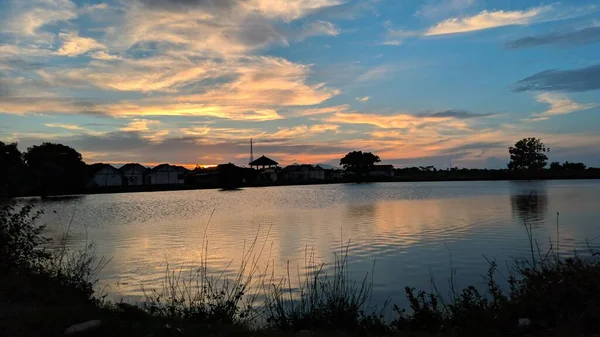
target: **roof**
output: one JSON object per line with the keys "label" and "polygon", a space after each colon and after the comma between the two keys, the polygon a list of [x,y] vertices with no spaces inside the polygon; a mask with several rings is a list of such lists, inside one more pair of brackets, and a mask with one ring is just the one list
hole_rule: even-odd
{"label": "roof", "polygon": [[149,169],[145,167],[144,166],[138,163],[128,163],[119,168],[120,171],[123,172],[128,170],[137,168],[141,168],[142,171],[145,171]]}
{"label": "roof", "polygon": [[175,171],[177,171],[183,173],[188,172],[188,169],[184,168],[186,167],[175,165],[171,165],[167,163],[165,163],[163,164],[157,165],[157,166],[151,169],[151,171],[155,171],[160,170],[164,168],[170,168]]}
{"label": "roof", "polygon": [[297,165],[290,165],[282,169],[282,173],[288,172],[299,171],[305,171],[320,170],[324,170],[323,168],[318,165],[314,166],[312,165],[304,164],[300,165],[296,164]]}
{"label": "roof", "polygon": [[87,174],[91,176],[95,175],[97,173],[102,170],[102,169],[107,168],[117,171],[120,171],[113,166],[109,164],[103,163],[96,163],[94,164],[88,165],[87,170]]}
{"label": "roof", "polygon": [[250,166],[275,166],[279,164],[275,161],[263,155],[259,158],[255,160],[250,163]]}

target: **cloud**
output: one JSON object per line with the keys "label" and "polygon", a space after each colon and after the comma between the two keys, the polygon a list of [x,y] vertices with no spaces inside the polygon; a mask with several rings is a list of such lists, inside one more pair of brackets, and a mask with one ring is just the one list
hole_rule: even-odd
{"label": "cloud", "polygon": [[[140,2],[133,0],[128,2],[123,23],[119,28],[111,30],[107,40],[114,41],[114,46],[122,50],[142,44],[155,43],[185,49],[187,53],[194,53],[200,56],[227,57],[235,57],[272,44],[288,45],[287,37],[277,28],[276,23],[282,21],[287,22],[302,18],[316,11],[341,4],[339,0],[318,0],[314,1],[296,0],[184,1],[164,1],[144,0]],[[307,24],[303,33],[305,38],[310,35],[340,33],[333,24],[323,21]]]}
{"label": "cloud", "polygon": [[[308,83],[312,65],[294,63],[282,58],[254,55],[257,50],[274,43],[288,45],[287,37],[280,28],[281,24],[307,16],[322,9],[340,5],[343,1],[333,0],[239,0],[234,1],[184,0],[163,1],[141,0],[126,0],[113,7],[105,4],[82,6],[79,10],[75,4],[65,0],[40,0],[26,6],[14,6],[15,17],[43,14],[41,9],[67,9],[74,14],[59,19],[52,13],[29,31],[33,34],[49,34],[50,40],[59,38],[61,43],[57,51],[52,45],[27,49],[18,45],[0,46],[0,71],[17,69],[24,78],[32,78],[44,85],[44,92],[23,94],[1,93],[10,98],[0,102],[0,109],[13,113],[101,113],[109,115],[143,116],[148,115],[184,115],[259,121],[283,118],[277,112],[278,107],[318,105],[338,94],[339,90],[327,87],[325,83]],[[82,33],[68,32],[61,25],[62,33],[58,34],[38,29],[49,23],[69,20],[99,10],[111,10],[111,17],[96,22],[101,27],[93,27],[97,40],[89,37],[91,30],[84,26],[74,27]],[[335,35],[341,32],[332,22],[322,21],[311,21],[302,26],[304,37],[322,34]],[[106,101],[89,102],[68,97],[71,93],[93,90]],[[91,58],[86,62],[67,63],[46,57],[75,56],[83,54]],[[139,95],[113,95],[116,99],[107,99],[104,90],[137,93],[153,93],[151,97]],[[24,62],[40,61],[41,67],[26,69],[14,58],[23,58]]]}
{"label": "cloud", "polygon": [[393,24],[389,20],[384,23],[384,27],[386,28],[386,35],[383,44],[386,45],[393,45],[395,46],[402,45],[405,38],[420,36],[422,33],[418,31],[414,31],[394,28]]}
{"label": "cloud", "polygon": [[[133,131],[118,131],[100,134],[55,135],[53,140],[73,147],[83,154],[85,161],[123,163],[135,161],[144,164],[153,164],[165,162],[192,165],[197,163],[208,164],[216,164],[224,162],[233,162],[239,164],[247,164],[248,155],[248,138],[236,140],[218,139],[223,130],[215,130],[214,134],[210,132],[204,135],[190,136],[181,136],[171,135],[158,141],[148,138],[146,134]],[[255,143],[255,153],[264,153],[284,164],[292,163],[295,159],[311,163],[321,162],[323,158],[327,160],[338,159],[345,153],[349,152],[352,148],[326,142],[304,142],[300,145],[293,139],[287,142],[270,142],[265,139],[258,139]],[[18,139],[21,146],[29,146],[50,139],[47,134],[21,134]],[[206,157],[215,158],[222,158],[215,162],[206,163]]]}
{"label": "cloud", "polygon": [[57,52],[58,55],[67,56],[77,56],[85,53],[92,50],[102,49],[106,49],[106,46],[89,37],[83,37],[79,36],[76,32],[72,32],[68,33],[60,33],[59,36],[63,43],[59,50]]}
{"label": "cloud", "polygon": [[464,110],[445,110],[441,111],[435,111],[418,114],[416,116],[422,117],[437,118],[451,118],[464,119],[475,118],[486,117],[496,115],[491,113],[484,114],[480,114],[474,113]]}
{"label": "cloud", "polygon": [[37,34],[39,29],[46,25],[62,21],[68,21],[77,18],[77,7],[72,1],[66,0],[33,0],[29,1],[17,1],[8,8],[11,8],[1,30],[11,33],[22,35],[27,35],[32,36]]}
{"label": "cloud", "polygon": [[298,39],[302,40],[314,36],[318,36],[322,35],[331,36],[335,36],[340,35],[341,31],[337,26],[330,22],[324,21],[315,21],[313,22],[307,23],[303,26],[302,30],[299,35]]}
{"label": "cloud", "polygon": [[297,112],[297,115],[302,116],[320,115],[325,114],[329,114],[333,113],[346,111],[348,110],[350,106],[348,105],[339,105],[337,106],[324,107],[316,108],[304,109]]}
{"label": "cloud", "polygon": [[126,125],[124,128],[121,128],[121,131],[128,132],[133,131],[140,132],[149,131],[151,126],[152,127],[157,126],[161,124],[161,122],[157,120],[139,119],[134,119]]}
{"label": "cloud", "polygon": [[220,14],[227,12],[241,11],[247,14],[255,13],[269,18],[282,19],[288,21],[294,20],[305,16],[319,10],[339,5],[344,3],[344,1],[338,0],[315,0],[311,1],[301,0],[204,0],[170,0],[166,1],[158,0],[140,0],[138,1],[146,7],[152,9],[157,9],[173,11],[184,11],[200,10],[207,13],[214,14]]}
{"label": "cloud", "polygon": [[78,125],[70,124],[50,123],[48,123],[43,125],[53,128],[60,128],[73,131],[79,131],[84,130],[86,129]]}
{"label": "cloud", "polygon": [[513,91],[517,92],[530,91],[552,91],[575,92],[582,92],[600,89],[600,64],[583,68],[568,70],[548,70],[535,74],[517,82],[513,87]]}
{"label": "cloud", "polygon": [[294,20],[305,16],[318,10],[343,4],[346,1],[338,0],[314,0],[310,1],[302,0],[250,0],[246,2],[245,7],[252,11],[256,11],[268,17],[281,18],[288,21]]}
{"label": "cloud", "polygon": [[272,138],[306,138],[319,134],[331,131],[336,132],[340,127],[339,125],[327,124],[319,124],[310,126],[302,125],[289,128],[280,128],[276,133],[263,135],[263,137]]}
{"label": "cloud", "polygon": [[441,16],[448,15],[448,13],[458,12],[466,9],[470,7],[475,4],[475,0],[441,0],[443,1],[431,2],[424,5],[418,10],[415,12],[415,16],[421,16],[429,18],[433,18]]}
{"label": "cloud", "polygon": [[546,45],[567,46],[582,45],[596,42],[600,42],[600,26],[593,26],[577,30],[562,32],[555,32],[542,35],[525,37],[506,43],[505,46],[510,49],[516,49],[527,48]]}
{"label": "cloud", "polygon": [[105,112],[101,111],[99,106],[90,101],[80,100],[72,98],[51,97],[43,94],[39,96],[11,96],[0,99],[0,112],[20,115],[25,114],[50,114],[54,113],[67,114],[104,114]]}
{"label": "cloud", "polygon": [[370,96],[365,96],[363,97],[356,97],[355,100],[359,102],[367,102],[370,98]]}
{"label": "cloud", "polygon": [[454,130],[464,130],[469,129],[468,124],[453,117],[443,117],[417,116],[406,113],[401,113],[392,115],[372,114],[368,114],[356,112],[338,112],[331,116],[326,117],[322,120],[332,123],[345,124],[354,124],[371,125],[383,129],[397,129],[412,130],[420,128],[428,128],[436,126],[443,126],[446,128]]}
{"label": "cloud", "polygon": [[522,11],[483,11],[476,15],[462,18],[451,18],[443,21],[428,29],[423,35],[428,36],[451,34],[462,33],[512,25],[526,25],[541,20],[541,16],[551,10],[553,6],[544,6]]}
{"label": "cloud", "polygon": [[552,93],[542,93],[537,96],[536,99],[538,102],[550,105],[549,109],[542,113],[534,114],[534,119],[541,120],[545,120],[552,116],[568,114],[573,112],[590,109],[598,106],[598,104],[583,104],[575,102],[570,99],[565,95]]}
{"label": "cloud", "polygon": [[361,82],[371,82],[387,80],[396,74],[397,72],[402,71],[413,69],[417,67],[417,63],[406,62],[406,63],[385,64],[373,67],[367,70],[357,77],[355,81],[360,83]]}
{"label": "cloud", "polygon": [[141,138],[148,140],[152,142],[161,142],[170,134],[170,130],[163,128],[161,128],[162,124],[159,120],[138,119],[134,119],[124,127],[119,130],[125,132],[131,132],[139,134]]}

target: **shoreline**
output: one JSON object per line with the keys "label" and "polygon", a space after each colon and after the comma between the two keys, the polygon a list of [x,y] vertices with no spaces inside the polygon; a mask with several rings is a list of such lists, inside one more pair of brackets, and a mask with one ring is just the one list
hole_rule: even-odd
{"label": "shoreline", "polygon": [[[347,180],[343,180],[321,181],[322,180],[300,182],[296,181],[288,181],[257,183],[248,184],[234,188],[226,188],[219,186],[210,186],[195,184],[151,185],[133,186],[104,187],[88,188],[78,193],[53,194],[42,198],[65,197],[65,196],[80,195],[109,194],[153,192],[183,191],[192,190],[214,190],[233,191],[248,188],[257,188],[287,186],[331,185],[338,184],[377,183],[396,183],[419,182],[464,182],[487,181],[550,181],[554,180],[558,181],[563,180],[600,180],[600,174],[585,176],[523,176],[497,177],[437,177],[433,176],[425,177],[398,177],[383,179],[379,178],[369,179],[359,182]],[[39,197],[39,195],[33,194],[17,196],[11,198],[32,197]]]}

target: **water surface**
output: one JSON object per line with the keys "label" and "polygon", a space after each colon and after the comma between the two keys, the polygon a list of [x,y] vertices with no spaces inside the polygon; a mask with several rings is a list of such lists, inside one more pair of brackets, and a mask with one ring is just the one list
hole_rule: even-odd
{"label": "water surface", "polygon": [[374,269],[374,301],[382,302],[388,298],[402,303],[403,288],[408,285],[429,289],[432,274],[441,290],[446,289],[452,266],[457,286],[481,285],[490,260],[496,260],[501,265],[515,257],[523,257],[530,254],[524,223],[530,224],[543,249],[556,236],[557,211],[559,216],[560,251],[565,254],[588,249],[587,238],[591,248],[598,248],[600,209],[600,180],[577,181],[377,183],[250,188],[233,191],[205,190],[92,195],[38,202],[45,211],[43,219],[54,236],[70,227],[71,237],[68,244],[73,247],[81,246],[86,240],[95,240],[99,254],[113,259],[101,274],[101,284],[112,298],[127,297],[139,298],[145,289],[159,288],[167,263],[173,268],[197,267],[202,259],[204,237],[208,237],[207,262],[210,269],[233,276],[244,252],[256,237],[258,245],[255,256],[264,247],[258,261],[261,266],[273,268],[277,277],[286,275],[288,260],[294,275],[302,272],[310,252],[329,269],[335,253],[347,246],[352,277],[360,278]]}

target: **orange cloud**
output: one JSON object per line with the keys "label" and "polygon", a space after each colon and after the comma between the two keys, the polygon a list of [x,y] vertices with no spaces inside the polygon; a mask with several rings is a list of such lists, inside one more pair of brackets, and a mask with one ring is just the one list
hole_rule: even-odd
{"label": "orange cloud", "polygon": [[425,33],[425,35],[439,35],[461,33],[486,29],[511,25],[523,25],[540,20],[540,15],[549,11],[552,7],[551,6],[535,7],[525,11],[483,11],[476,15],[470,17],[460,18],[453,18],[445,20],[430,28]]}

